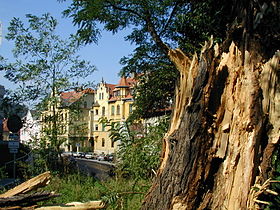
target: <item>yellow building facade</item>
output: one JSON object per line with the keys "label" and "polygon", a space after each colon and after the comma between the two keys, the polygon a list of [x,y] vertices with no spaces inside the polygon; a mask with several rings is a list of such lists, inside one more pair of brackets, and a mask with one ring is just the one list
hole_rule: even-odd
{"label": "yellow building facade", "polygon": [[51,120],[48,120],[55,114],[57,117],[56,127],[59,141],[63,142],[60,148],[65,151],[79,151],[81,147],[92,147],[91,143],[88,140],[88,123],[90,118],[89,113],[91,109],[94,102],[94,96],[95,98],[94,90],[89,88],[84,90],[76,91],[63,92],[56,97],[58,97],[58,101],[56,106],[49,105],[47,110],[41,113],[42,131],[42,135],[48,135],[48,130],[52,129],[53,125]]}
{"label": "yellow building facade", "polygon": [[[103,81],[100,82],[95,91],[89,88],[85,90],[64,92],[58,96],[59,100],[54,112],[58,115],[57,120],[58,136],[63,143],[60,148],[66,152],[71,151],[81,151],[81,148],[91,148],[92,151],[99,154],[108,154],[115,153],[118,148],[118,142],[113,142],[110,138],[110,133],[107,128],[100,120],[104,118],[111,122],[122,123],[127,120],[133,109],[133,100],[132,93],[135,80],[131,78],[126,78],[122,77],[118,84],[109,84]],[[51,122],[46,120],[53,115],[53,111],[50,105],[47,110],[42,113],[41,118],[43,131],[44,130],[52,128]]]}
{"label": "yellow building facade", "polygon": [[91,129],[90,132],[91,140],[94,141],[94,152],[108,154],[115,153],[118,148],[118,142],[113,142],[110,138],[110,133],[107,128],[99,119],[105,118],[111,122],[123,123],[128,117],[132,113],[133,107],[133,100],[132,93],[135,80],[131,78],[126,78],[122,77],[117,85],[112,84],[108,84],[103,81],[98,85],[96,92],[95,98],[95,102],[92,108],[91,113],[91,117],[90,125]]}

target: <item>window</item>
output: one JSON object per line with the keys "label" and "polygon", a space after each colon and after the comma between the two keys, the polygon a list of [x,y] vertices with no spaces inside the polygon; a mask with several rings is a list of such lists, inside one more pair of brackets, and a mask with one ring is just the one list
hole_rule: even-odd
{"label": "window", "polygon": [[111,147],[114,148],[114,142],[115,141],[111,140]]}
{"label": "window", "polygon": [[105,131],[105,125],[106,124],[102,123],[102,131]]}
{"label": "window", "polygon": [[99,93],[99,100],[101,100],[101,93]]}
{"label": "window", "polygon": [[95,115],[98,115],[98,109],[95,110]]}
{"label": "window", "polygon": [[133,104],[129,104],[129,113],[132,113],[133,109]]}
{"label": "window", "polygon": [[102,101],[104,98],[104,93],[102,93]]}
{"label": "window", "polygon": [[120,115],[120,105],[117,105],[117,115]]}
{"label": "window", "polygon": [[98,131],[98,124],[95,125],[95,130]]}
{"label": "window", "polygon": [[102,138],[102,147],[105,147],[105,140],[106,139]]}
{"label": "window", "polygon": [[115,111],[115,107],[116,106],[112,105],[111,110],[111,115],[114,115]]}
{"label": "window", "polygon": [[105,116],[105,107],[102,107],[102,116]]}

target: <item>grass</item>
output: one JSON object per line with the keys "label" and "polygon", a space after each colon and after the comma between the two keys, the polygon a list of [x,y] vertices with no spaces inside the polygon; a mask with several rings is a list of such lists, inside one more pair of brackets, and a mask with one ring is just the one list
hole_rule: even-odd
{"label": "grass", "polygon": [[92,201],[97,200],[102,200],[108,204],[107,209],[111,210],[115,209],[132,210],[136,210],[140,208],[143,198],[150,186],[150,181],[146,180],[140,180],[136,182],[134,180],[120,179],[112,179],[102,182],[98,181],[91,177],[86,176],[78,173],[79,174],[72,174],[61,177],[58,175],[54,176],[48,186],[44,188],[44,190],[51,191],[61,194],[61,196],[44,202],[40,203],[41,205],[56,204],[63,204],[75,201],[82,202]]}

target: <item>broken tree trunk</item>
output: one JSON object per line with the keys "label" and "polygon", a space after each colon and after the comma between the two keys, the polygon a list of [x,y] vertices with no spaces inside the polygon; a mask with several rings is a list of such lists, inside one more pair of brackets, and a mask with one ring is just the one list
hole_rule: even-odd
{"label": "broken tree trunk", "polygon": [[[233,42],[227,53],[219,54],[217,46],[213,47],[211,41],[203,47],[199,60],[196,54],[191,61],[181,50],[170,50],[169,55],[179,70],[181,75],[172,119],[169,131],[164,139],[161,165],[153,184],[142,205],[142,209],[230,209],[246,209],[249,202],[251,188],[254,184],[257,175],[261,176],[263,183],[266,179],[265,175],[269,166],[271,155],[276,145],[279,141],[280,117],[280,99],[279,66],[280,52],[275,53],[274,57],[265,63],[257,56],[246,51],[244,56]],[[259,167],[263,173],[259,175]]]}
{"label": "broken tree trunk", "polygon": [[36,189],[40,187],[46,186],[50,181],[51,175],[49,171],[44,173],[43,173],[23,183],[0,195],[0,198],[7,198],[18,194],[25,193],[29,192]]}

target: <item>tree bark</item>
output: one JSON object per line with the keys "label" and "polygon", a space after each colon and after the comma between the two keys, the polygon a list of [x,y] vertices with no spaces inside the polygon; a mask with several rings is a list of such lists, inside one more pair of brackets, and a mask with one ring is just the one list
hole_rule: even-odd
{"label": "tree bark", "polygon": [[[257,204],[251,201],[251,188],[256,182],[263,183],[268,178],[267,174],[269,167],[271,155],[279,141],[280,117],[280,102],[279,67],[280,51],[276,52],[272,59],[266,62],[259,55],[246,51],[242,53],[233,42],[227,53],[220,54],[218,45],[212,47],[212,40],[203,47],[200,57],[194,55],[192,60],[179,50],[169,50],[169,57],[176,65],[180,72],[181,76],[176,95],[176,101],[171,122],[170,128],[164,139],[161,165],[153,184],[142,205],[142,209],[234,209],[243,209],[250,208]],[[250,52],[254,52],[253,47]]]}

